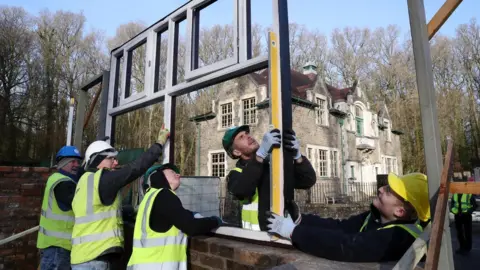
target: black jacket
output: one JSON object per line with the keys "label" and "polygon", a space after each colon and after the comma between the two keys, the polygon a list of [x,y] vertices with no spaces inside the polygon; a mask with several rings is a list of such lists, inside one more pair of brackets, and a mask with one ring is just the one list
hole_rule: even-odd
{"label": "black jacket", "polygon": [[[297,225],[292,233],[292,244],[301,251],[320,257],[332,260],[351,262],[378,262],[395,261],[399,260],[415,240],[413,236],[405,230],[399,227],[377,230],[380,228],[392,224],[404,224],[409,223],[404,221],[396,221],[385,224],[380,224],[380,215],[377,209],[371,206],[371,210],[358,215],[353,216],[345,220],[337,220],[329,218],[320,218],[319,216],[302,214],[301,224]],[[359,231],[370,212],[371,214],[368,223],[362,232]]]}
{"label": "black jacket", "polygon": [[149,225],[151,229],[159,233],[166,232],[173,226],[174,226],[189,236],[192,236],[209,233],[213,229],[219,227],[219,220],[215,217],[194,218],[194,213],[184,208],[179,198],[171,191],[170,186],[162,171],[156,171],[150,175],[151,186],[157,189],[163,188],[162,189],[155,198],[151,209]]}
{"label": "black jacket", "polygon": [[[231,170],[227,177],[228,191],[239,200],[251,199],[255,194],[256,188],[258,188],[259,197],[258,216],[260,228],[263,231],[267,231],[266,211],[270,209],[270,166],[269,162],[260,163],[255,158],[248,160],[243,160],[241,159],[237,162],[236,167],[242,169],[242,173],[236,170]],[[311,164],[307,158],[303,156],[302,163],[295,163],[294,167],[295,189],[309,189],[316,183],[316,174]]]}

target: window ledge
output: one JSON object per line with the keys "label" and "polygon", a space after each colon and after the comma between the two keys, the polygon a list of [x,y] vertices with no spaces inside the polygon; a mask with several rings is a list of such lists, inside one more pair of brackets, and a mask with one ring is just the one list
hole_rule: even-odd
{"label": "window ledge", "polygon": [[255,231],[234,227],[230,227],[224,226],[211,231],[216,234],[228,236],[259,241],[266,242],[274,242],[280,244],[291,246],[290,241],[278,238],[274,240],[271,235],[266,232],[262,231]]}

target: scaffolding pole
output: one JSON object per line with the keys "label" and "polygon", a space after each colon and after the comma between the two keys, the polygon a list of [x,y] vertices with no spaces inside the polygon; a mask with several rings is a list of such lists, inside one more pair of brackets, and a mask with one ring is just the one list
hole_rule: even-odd
{"label": "scaffolding pole", "polygon": [[[440,185],[442,166],[442,154],[438,124],[438,119],[436,105],[436,100],[435,91],[433,83],[433,74],[426,20],[425,11],[423,0],[407,0],[408,6],[412,43],[415,62],[417,89],[418,88],[424,144],[424,150],[427,172],[430,202],[436,202]],[[448,219],[445,219],[442,244],[440,252],[439,269],[449,270],[454,269],[451,242]],[[433,221],[435,210],[435,203],[430,205]]]}

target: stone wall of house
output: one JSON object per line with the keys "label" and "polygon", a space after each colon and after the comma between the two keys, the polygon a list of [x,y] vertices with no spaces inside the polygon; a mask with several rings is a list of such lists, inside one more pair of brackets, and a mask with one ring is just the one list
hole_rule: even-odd
{"label": "stone wall of house", "polygon": [[[365,133],[369,138],[374,140],[375,150],[369,154],[362,154],[357,148],[354,127],[355,121],[353,117],[344,120],[344,126],[346,137],[347,150],[345,158],[345,166],[339,168],[338,178],[342,179],[345,172],[346,178],[350,178],[350,166],[355,166],[355,181],[374,181],[375,167],[378,167],[379,173],[383,173],[382,155],[397,157],[398,172],[402,175],[402,165],[400,140],[398,135],[390,134],[392,140],[387,142],[387,132],[391,132],[391,122],[388,131],[375,131],[371,128],[376,128],[376,113],[368,104],[364,104],[365,110],[364,129],[369,131]],[[237,81],[233,80],[224,85],[217,96],[212,102],[212,111],[218,114],[215,118],[201,123],[200,154],[201,158],[200,167],[200,176],[211,175],[211,151],[224,151],[221,141],[226,129],[220,127],[221,116],[220,111],[220,105],[228,101],[233,101],[233,108],[234,112],[233,125],[242,125],[241,98],[254,95],[257,103],[262,102],[266,97],[266,86],[257,86],[247,75]],[[328,125],[321,125],[316,122],[316,110],[307,108],[297,105],[293,105],[293,127],[297,134],[300,141],[302,153],[307,156],[307,144],[322,147],[335,149],[339,151],[339,164],[341,164],[341,130],[337,118],[328,114]],[[251,132],[256,139],[260,141],[270,122],[269,108],[256,109],[257,123],[251,126]],[[314,89],[306,91],[308,101],[314,102],[316,94],[325,95],[325,89],[317,82]],[[235,166],[236,161],[226,157],[226,173]],[[332,180],[330,176],[320,178],[322,180]]]}

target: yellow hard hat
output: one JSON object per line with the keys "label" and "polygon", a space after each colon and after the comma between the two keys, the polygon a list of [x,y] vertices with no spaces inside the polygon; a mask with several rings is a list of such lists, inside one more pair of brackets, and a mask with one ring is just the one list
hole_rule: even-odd
{"label": "yellow hard hat", "polygon": [[412,173],[401,176],[399,176],[393,173],[389,173],[388,178],[388,183],[391,189],[414,207],[417,213],[418,218],[422,221],[426,221],[430,219],[430,211],[429,198],[427,176],[421,173]]}

